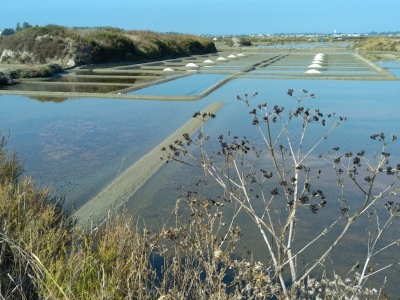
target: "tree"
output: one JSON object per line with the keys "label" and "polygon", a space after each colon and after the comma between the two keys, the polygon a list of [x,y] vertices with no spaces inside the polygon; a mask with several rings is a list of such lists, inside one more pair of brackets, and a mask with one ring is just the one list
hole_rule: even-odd
{"label": "tree", "polygon": [[31,25],[27,22],[23,22],[22,28],[25,29],[31,28],[33,26]]}
{"label": "tree", "polygon": [[3,36],[7,36],[15,33],[14,29],[10,28],[6,28],[2,31],[1,35]]}
{"label": "tree", "polygon": [[22,29],[22,27],[21,27],[19,22],[17,22],[16,29],[15,31],[21,31]]}

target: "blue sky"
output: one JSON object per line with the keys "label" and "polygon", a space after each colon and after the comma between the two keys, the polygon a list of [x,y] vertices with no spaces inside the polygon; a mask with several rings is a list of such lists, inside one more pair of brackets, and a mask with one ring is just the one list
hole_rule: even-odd
{"label": "blue sky", "polygon": [[25,21],[33,25],[40,25],[55,24],[67,26],[111,26],[126,29],[144,29],[162,32],[176,32],[196,34],[236,34],[259,33],[285,33],[308,32],[330,33],[334,30],[347,33],[379,31],[400,31],[400,0],[269,0],[116,0],[107,1],[91,0],[20,0],[11,2],[1,7],[0,30],[8,27],[15,28],[17,22],[21,23]]}

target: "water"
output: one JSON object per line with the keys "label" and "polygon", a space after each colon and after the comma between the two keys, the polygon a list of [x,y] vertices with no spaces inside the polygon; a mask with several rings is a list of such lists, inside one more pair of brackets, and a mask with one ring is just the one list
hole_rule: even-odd
{"label": "water", "polygon": [[109,76],[157,76],[162,77],[166,75],[166,74],[151,72],[150,71],[146,72],[141,71],[140,69],[138,70],[127,72],[129,71],[123,71],[116,69],[115,71],[111,72],[104,71],[100,71],[96,70],[95,72],[92,70],[84,70],[73,72],[73,74],[78,75],[90,75]]}
{"label": "water", "polygon": [[[334,132],[318,149],[317,153],[326,153],[334,147],[339,146],[343,152],[365,150],[371,154],[379,149],[369,136],[374,133],[386,132],[387,135],[396,134],[396,126],[398,119],[396,111],[400,106],[397,100],[390,96],[399,91],[400,87],[395,83],[389,82],[327,81],[285,80],[281,81],[275,80],[238,79],[228,83],[201,101],[212,99],[226,99],[227,103],[218,115],[216,119],[206,124],[206,131],[214,140],[214,144],[218,145],[216,137],[220,134],[226,135],[230,131],[232,136],[241,136],[245,135],[247,139],[258,144],[260,139],[258,131],[251,124],[251,118],[245,105],[236,99],[236,94],[244,95],[247,91],[250,95],[255,91],[259,91],[259,96],[252,101],[255,107],[256,103],[268,102],[270,106],[276,104],[284,106],[288,111],[296,102],[285,93],[288,87],[294,87],[300,90],[306,88],[317,95],[315,99],[307,99],[303,105],[312,109],[318,108],[326,114],[333,113],[349,119],[337,128]],[[187,183],[196,181],[189,178],[184,171],[182,177],[178,176],[183,172],[167,171],[176,167],[166,166],[156,176],[165,179],[159,182],[169,182],[174,181],[177,185],[183,182]],[[163,189],[163,185],[158,185],[159,179],[155,179],[147,182],[149,189],[143,194],[154,195],[158,193],[153,189]],[[309,139],[309,143],[317,141],[317,136],[322,134],[325,127],[314,124]],[[400,157],[399,147],[394,147],[392,154],[394,161]],[[157,206],[158,198],[151,195],[149,201],[142,201],[148,205],[154,202]],[[171,198],[171,206],[177,196],[176,190]],[[376,99],[385,99],[384,105]],[[165,205],[165,193],[162,204]],[[168,179],[173,174],[173,179]],[[143,195],[136,198],[141,199]],[[176,188],[172,186],[172,191]]]}
{"label": "water", "polygon": [[1,129],[5,132],[10,129],[11,135],[9,146],[19,152],[19,158],[23,161],[26,175],[31,176],[36,180],[39,186],[50,186],[56,194],[66,194],[66,207],[71,207],[71,202],[75,202],[78,207],[92,197],[106,185],[115,179],[117,175],[153,148],[162,140],[183,125],[188,119],[187,111],[198,111],[206,104],[202,102],[167,102],[112,100],[102,99],[54,99],[58,102],[46,102],[19,96],[0,96],[0,102],[3,111]]}
{"label": "water", "polygon": [[305,49],[310,48],[326,48],[333,47],[338,48],[336,47],[343,48],[349,47],[353,44],[349,43],[286,43],[284,44],[264,45],[259,45],[255,47],[260,48],[272,49],[277,48],[277,49],[292,48]]}
{"label": "water", "polygon": [[[396,133],[398,121],[396,110],[400,105],[391,95],[399,90],[398,84],[389,82],[305,81],[249,80],[241,79],[230,82],[208,97],[217,99],[229,97],[226,104],[214,120],[206,124],[205,132],[210,135],[210,145],[205,148],[211,156],[219,150],[217,136],[221,134],[241,137],[245,135],[252,145],[262,146],[259,133],[251,123],[251,118],[245,105],[236,99],[236,94],[259,92],[259,96],[253,100],[253,108],[258,103],[268,102],[270,106],[276,104],[284,106],[288,111],[295,103],[285,92],[289,86],[300,90],[305,87],[316,94],[316,98],[306,100],[303,105],[312,109],[319,108],[325,114],[334,112],[338,115],[347,117],[348,121],[339,126],[317,150],[310,163],[315,168],[324,168],[324,163],[315,156],[322,152],[325,156],[334,147],[339,146],[342,153],[351,151],[355,153],[364,150],[370,157],[381,149],[379,143],[369,138],[370,134],[384,132],[388,135]],[[153,224],[158,224],[170,218],[172,209],[181,191],[177,189],[180,185],[190,190],[196,190],[195,184],[198,180],[206,178],[208,182],[207,187],[201,191],[201,196],[216,199],[216,195],[224,196],[222,190],[213,182],[212,178],[205,176],[203,171],[175,163],[166,165],[148,181],[145,185],[127,204],[128,211],[139,218],[154,219]],[[323,175],[313,183],[315,189],[320,188],[326,193],[328,204],[326,208],[319,211],[318,215],[313,215],[308,209],[300,210],[296,237],[302,237],[297,247],[304,245],[313,237],[313,232],[319,232],[331,224],[340,213],[337,201],[341,191],[335,185],[336,180],[332,170],[324,170]],[[338,272],[349,271],[349,266],[365,256],[366,246],[363,234],[367,225],[366,218],[359,221],[349,233],[348,237],[337,247],[330,257],[335,263],[334,269]],[[254,251],[255,259],[262,260],[265,254],[264,245],[253,241],[260,241],[261,237],[251,219],[245,213],[236,217],[245,235],[237,248]],[[307,251],[299,263],[322,253],[330,239],[338,235],[343,224],[333,229],[327,237]],[[351,182],[347,182],[347,195],[353,209],[362,202],[362,196]],[[305,144],[312,145],[327,129],[319,124],[313,123]],[[400,159],[400,150],[396,143],[390,149],[392,162],[396,164]],[[227,221],[233,214],[233,205],[226,203],[225,214]],[[390,240],[390,235],[396,235],[397,222],[383,240]],[[376,258],[380,266],[389,261],[388,257]],[[272,206],[281,210],[281,214],[285,217],[285,206]],[[273,183],[265,189],[267,193],[278,183]],[[398,269],[393,269],[388,273],[394,278]],[[263,202],[254,205],[261,210]],[[391,253],[399,253],[396,247]],[[383,104],[376,99],[385,99]],[[383,211],[382,203],[379,207]],[[328,260],[326,265],[331,266]],[[271,169],[272,165],[266,165]],[[395,201],[399,201],[397,196]]]}
{"label": "water", "polygon": [[396,76],[396,77],[400,78],[400,61],[388,61],[386,62],[377,62],[377,64],[385,68],[390,72]]}
{"label": "water", "polygon": [[31,91],[52,92],[76,92],[81,93],[79,92],[88,93],[107,93],[127,88],[130,86],[128,85],[92,85],[72,84],[74,83],[68,84],[59,84],[55,83],[47,84],[44,82],[36,83],[21,83],[10,86],[4,86],[0,87],[0,89],[9,90]]}
{"label": "water", "polygon": [[121,78],[120,76],[105,77],[99,76],[92,76],[88,77],[82,76],[63,76],[61,77],[47,80],[50,82],[72,82],[70,83],[79,82],[84,82],[107,83],[117,83],[138,84],[147,83],[154,80],[156,78],[160,78],[158,77],[153,78],[150,76],[138,77],[134,78],[130,77],[125,77]]}
{"label": "water", "polygon": [[[334,112],[349,119],[332,132],[307,163],[315,168],[322,168],[323,172],[313,186],[323,189],[327,196],[328,205],[315,216],[306,208],[299,212],[296,238],[301,238],[297,250],[331,222],[340,214],[337,202],[340,192],[336,186],[336,180],[331,170],[324,170],[324,164],[317,157],[320,152],[325,155],[337,145],[342,153],[365,150],[368,156],[382,152],[378,142],[368,138],[371,134],[384,132],[388,136],[399,133],[398,113],[400,104],[396,96],[400,93],[400,87],[397,82],[374,81],[284,80],[263,80],[242,78],[231,81],[201,100],[193,102],[171,101],[144,101],[86,98],[82,99],[50,98],[33,99],[23,96],[0,95],[1,115],[1,130],[11,130],[10,148],[16,150],[24,164],[26,175],[33,177],[39,186],[49,185],[56,194],[66,194],[66,208],[70,209],[72,200],[79,207],[109,183],[117,178],[118,174],[160,143],[167,136],[183,125],[195,111],[202,110],[214,101],[227,101],[225,105],[215,118],[206,124],[205,131],[211,138],[205,149],[210,153],[219,151],[217,135],[246,136],[252,146],[263,147],[259,133],[251,123],[252,119],[247,107],[236,99],[236,95],[253,94],[256,90],[260,94],[250,101],[251,105],[267,102],[270,108],[275,104],[284,106],[287,112],[295,104],[295,100],[286,94],[287,88],[295,88],[298,94],[304,88],[315,94],[316,99],[308,99],[301,105],[312,109],[319,108],[324,115]],[[181,186],[193,190],[197,181],[205,178],[204,171],[174,163],[163,166],[134,196],[127,204],[128,211],[137,217],[146,219],[149,226],[158,227],[160,221],[168,219],[180,192],[177,188]],[[198,94],[227,76],[219,74],[194,74],[187,77],[137,91],[146,95],[179,95]],[[335,249],[331,256],[336,271],[345,272],[357,261],[366,256],[365,233],[366,223],[365,218],[357,223],[344,241]],[[265,260],[264,244],[255,242],[260,240],[260,235],[249,217],[241,213],[237,219],[245,234],[237,248],[239,253],[245,253],[244,247],[254,252],[256,260]],[[299,259],[299,264],[323,251],[331,238],[338,234],[343,223],[338,225],[327,236],[319,246],[314,246]],[[332,123],[327,119],[325,128],[319,123],[312,123],[306,139],[306,149],[316,142]],[[363,198],[351,182],[347,182],[347,197],[353,209]],[[201,191],[202,195],[214,198],[222,191],[208,178],[208,186]],[[396,142],[389,150],[391,163],[400,163],[400,148]],[[396,236],[399,224],[395,223],[382,240],[382,244]],[[393,268],[387,273],[394,296],[396,291],[392,281],[397,279],[398,268]],[[376,270],[390,260],[390,255],[374,259]],[[226,203],[226,219],[233,215],[233,205]],[[278,203],[274,208],[285,216],[285,207]],[[274,178],[266,188],[266,194],[277,184]],[[257,210],[263,209],[263,202],[253,202]],[[294,124],[290,131],[297,132],[302,125]],[[398,257],[398,247],[389,253]],[[280,127],[276,124],[273,129],[274,135]],[[260,165],[271,168],[264,160]],[[378,209],[384,214],[384,208],[381,204]],[[332,264],[328,259],[325,263],[330,268]],[[294,135],[292,141],[298,141],[298,135]]]}
{"label": "water", "polygon": [[142,95],[197,95],[201,93],[218,82],[227,77],[227,75],[215,74],[194,74],[189,76],[175,80],[170,81],[164,84],[156,85],[129,93],[129,94]]}

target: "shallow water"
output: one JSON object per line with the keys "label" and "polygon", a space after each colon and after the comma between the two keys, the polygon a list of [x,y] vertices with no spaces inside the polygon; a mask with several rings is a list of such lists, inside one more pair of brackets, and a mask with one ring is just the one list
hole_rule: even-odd
{"label": "shallow water", "polygon": [[388,69],[388,71],[397,77],[400,78],[400,69]]}
{"label": "shallow water", "polygon": [[[250,95],[257,90],[260,95],[251,101],[253,108],[256,104],[267,102],[271,107],[275,104],[282,105],[288,110],[295,104],[295,100],[286,95],[287,88],[292,87],[300,91],[303,87],[316,94],[316,99],[307,99],[303,105],[312,109],[318,108],[325,114],[334,112],[339,116],[347,117],[348,121],[340,125],[316,151],[316,156],[320,153],[326,154],[338,145],[342,153],[350,151],[355,153],[364,149],[369,156],[380,151],[379,143],[369,138],[370,134],[384,132],[388,135],[397,133],[399,122],[396,110],[400,108],[400,104],[391,94],[400,91],[397,83],[387,82],[305,81],[251,80],[241,79],[230,82],[206,98],[227,99],[227,103],[217,115],[217,118],[206,124],[205,133],[210,135],[210,141],[206,151],[211,155],[219,150],[217,136],[221,134],[241,137],[245,135],[252,145],[262,147],[259,133],[251,123],[251,117],[245,104],[235,99],[237,94],[243,95],[247,91]],[[216,195],[224,196],[222,192],[203,171],[175,163],[166,165],[145,184],[127,204],[128,211],[139,218],[152,219],[157,228],[162,221],[169,219],[176,200],[181,192],[178,187],[182,186],[187,190],[196,190],[194,183],[201,179],[207,179],[208,185],[201,190],[201,195],[216,200]],[[297,247],[303,245],[312,238],[315,230],[321,230],[341,214],[336,200],[340,195],[332,170],[325,170],[314,186],[323,190],[327,196],[328,205],[315,216],[306,208],[298,214],[297,237],[302,237]],[[335,263],[335,270],[339,272],[347,272],[350,265],[365,257],[366,246],[364,236],[359,232],[364,232],[367,225],[366,219],[361,219],[343,242],[336,249],[330,257]],[[262,239],[254,224],[244,213],[236,218],[244,233],[243,239],[238,246],[244,254],[248,250],[253,251],[256,260],[264,260],[264,247],[262,243],[254,243]],[[322,252],[331,238],[339,233],[340,225],[331,231],[327,238],[305,253],[307,258],[301,258],[300,264]],[[311,126],[305,142],[309,146],[317,141],[328,128],[316,123]],[[363,198],[349,181],[347,193],[352,208]],[[396,164],[400,159],[400,147],[395,143],[390,147],[391,161]],[[233,213],[233,204],[226,203],[225,214],[227,221]],[[325,164],[313,156],[313,167],[323,168]],[[398,224],[396,223],[388,234],[396,235]],[[272,206],[282,211],[282,216],[285,216],[285,206]],[[383,265],[383,261],[388,261],[389,257],[378,258],[379,265]],[[267,194],[277,183],[265,187]],[[388,274],[395,275],[398,269],[393,269]],[[398,253],[398,249],[394,248],[390,255]],[[262,201],[256,207],[262,210]],[[295,125],[291,130],[295,131],[299,128]],[[346,252],[346,258],[341,254]],[[340,257],[341,264],[337,263]],[[296,135],[293,139],[296,143]],[[303,220],[313,220],[308,222]]]}
{"label": "shallow water", "polygon": [[[253,94],[256,90],[260,94],[250,101],[251,105],[267,102],[270,108],[277,103],[288,111],[297,102],[286,94],[288,88],[294,88],[299,93],[304,88],[315,94],[317,98],[305,100],[302,105],[311,109],[319,108],[324,115],[335,112],[337,116],[347,116],[348,120],[335,129],[318,149],[309,163],[321,169],[325,165],[316,159],[319,153],[326,154],[338,145],[342,153],[365,150],[367,154],[380,153],[379,143],[368,138],[371,134],[384,132],[388,136],[399,133],[399,120],[398,116],[400,87],[397,82],[305,80],[262,80],[245,78],[232,80],[203,99],[195,102],[167,101],[142,101],[86,98],[82,99],[56,99],[44,102],[22,96],[0,96],[2,110],[1,129],[11,131],[10,148],[16,150],[25,164],[26,175],[33,177],[39,186],[51,186],[56,194],[66,194],[66,208],[70,210],[72,200],[79,207],[109,183],[117,178],[118,174],[160,143],[167,136],[183,125],[196,111],[201,110],[214,101],[227,101],[216,117],[205,125],[205,132],[210,135],[210,143],[206,151],[218,151],[218,134],[241,137],[245,135],[252,145],[263,147],[259,133],[253,125],[249,110],[244,104],[236,99],[236,95]],[[173,163],[163,166],[134,196],[127,204],[128,211],[137,217],[146,219],[149,226],[158,227],[157,221],[165,220],[169,217],[179,193],[178,186],[193,188],[193,184],[204,177],[204,171]],[[338,213],[336,180],[332,173],[325,170],[315,185],[324,189],[329,205],[315,216],[307,208],[299,213],[298,231],[297,236],[302,237],[301,245],[311,238],[315,229],[323,229]],[[227,76],[219,74],[194,74],[187,77],[154,86],[135,92],[144,95],[179,95],[198,94]],[[334,267],[339,271],[348,270],[349,266],[362,258],[366,248],[364,236],[366,222],[358,222],[345,241],[339,245],[332,255],[333,261],[343,263]],[[253,251],[256,259],[264,260],[264,245],[254,242],[260,240],[260,235],[249,218],[244,214],[237,219],[244,232],[244,238],[237,248],[239,253],[245,253],[244,246]],[[319,123],[312,123],[306,139],[306,148],[315,143],[332,123],[327,119],[325,128]],[[208,178],[209,184],[201,193],[205,196],[214,197],[222,193]],[[396,163],[400,161],[399,141],[390,148],[390,161]],[[299,263],[323,251],[328,241],[319,246],[313,247]],[[349,201],[354,206],[362,199],[353,187],[348,190]],[[226,218],[233,214],[232,205],[226,204]],[[302,127],[296,122],[289,130],[296,132]],[[396,278],[398,268],[388,273],[392,278]],[[328,238],[338,233],[339,228],[332,230]],[[255,203],[256,209],[263,209],[263,203]],[[298,134],[291,137],[294,142],[299,140]],[[336,260],[342,253],[346,253],[346,257]],[[275,135],[279,126],[272,129]],[[284,216],[285,210],[278,206]],[[387,231],[393,236],[397,232]],[[398,223],[393,227],[398,230]],[[377,260],[380,266],[383,261]]]}
{"label": "shallow water", "polygon": [[76,92],[81,93],[79,92],[88,93],[107,93],[123,89],[128,87],[131,85],[120,85],[116,86],[112,85],[90,85],[72,84],[74,83],[68,84],[59,84],[55,83],[47,84],[43,82],[38,83],[21,83],[10,86],[4,86],[0,87],[0,89],[11,90],[29,91],[54,92]]}
{"label": "shallow water", "polygon": [[337,47],[344,48],[349,47],[353,44],[349,43],[300,43],[287,43],[283,44],[265,45],[259,45],[255,47],[260,48],[264,48],[268,49],[279,48],[277,49],[284,48],[297,48],[301,49],[314,48],[320,48]]}
{"label": "shallow water", "polygon": [[391,61],[389,62],[377,62],[377,64],[385,68],[391,73],[395,75],[396,77],[400,78],[400,61]]}
{"label": "shallow water", "polygon": [[162,77],[166,75],[164,74],[157,73],[151,72],[141,72],[140,69],[136,71],[126,72],[116,69],[115,72],[97,71],[95,72],[91,70],[83,70],[74,72],[74,74],[79,75],[92,75],[111,76],[157,76]]}
{"label": "shallow water", "polygon": [[170,96],[177,95],[197,95],[201,93],[218,82],[227,77],[227,75],[215,74],[194,74],[186,77],[170,81],[163,84],[151,86],[146,88],[129,93],[129,94],[142,95],[166,95]]}
{"label": "shallow water", "polygon": [[1,129],[5,132],[10,129],[11,135],[9,145],[11,149],[15,149],[24,163],[24,168],[28,176],[32,176],[37,182],[39,186],[50,186],[56,194],[66,194],[67,209],[70,205],[73,200],[78,207],[92,197],[106,185],[116,179],[117,175],[153,148],[162,140],[184,124],[189,118],[188,112],[196,111],[206,106],[203,102],[178,102],[134,101],[98,99],[60,99],[61,102],[43,102],[20,96],[4,96],[0,97],[1,108],[8,114],[2,115]]}
{"label": "shallow water", "polygon": [[[127,77],[123,78],[119,77],[120,78],[110,77],[96,77],[90,76],[92,77],[78,76],[63,76],[58,78],[50,79],[47,81],[54,82],[85,82],[106,83],[119,83],[136,84],[140,84],[149,82],[154,80],[158,77],[152,78],[149,76],[138,78],[133,78]],[[151,78],[146,78],[146,77],[150,77]]]}

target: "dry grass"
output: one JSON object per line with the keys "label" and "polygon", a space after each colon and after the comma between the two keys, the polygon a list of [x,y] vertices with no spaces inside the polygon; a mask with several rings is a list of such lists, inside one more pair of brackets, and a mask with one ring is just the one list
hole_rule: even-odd
{"label": "dry grass", "polygon": [[354,45],[355,48],[360,48],[364,50],[373,51],[387,51],[400,52],[400,41],[398,38],[376,37],[373,37],[365,39],[359,41],[359,42]]}

